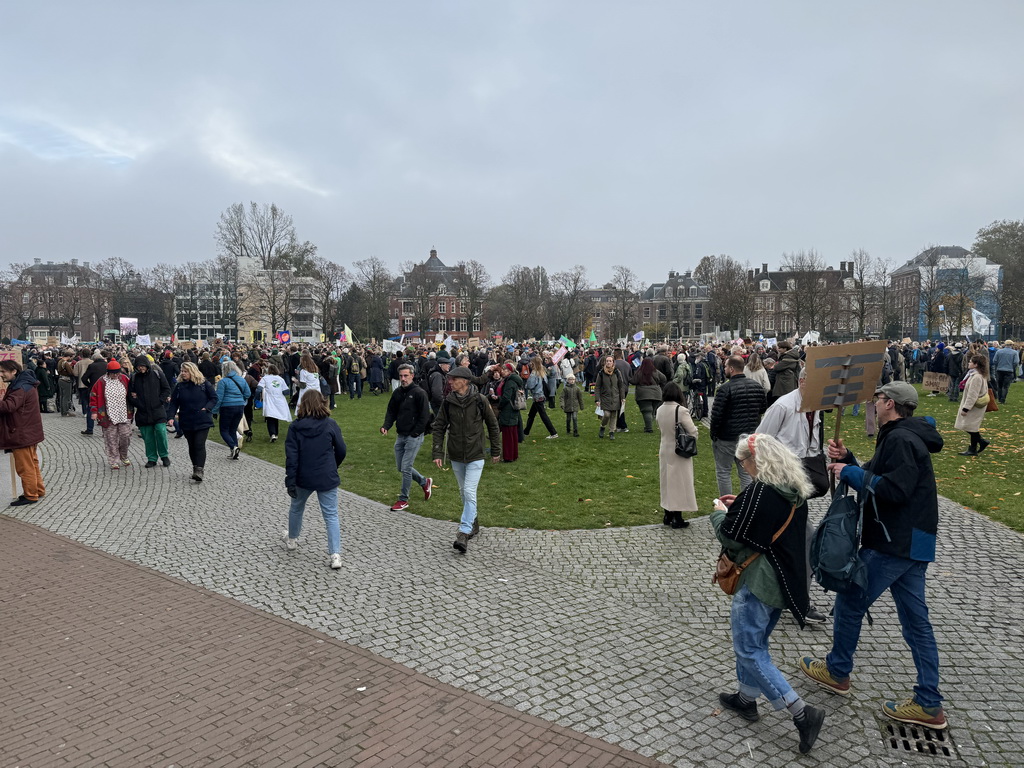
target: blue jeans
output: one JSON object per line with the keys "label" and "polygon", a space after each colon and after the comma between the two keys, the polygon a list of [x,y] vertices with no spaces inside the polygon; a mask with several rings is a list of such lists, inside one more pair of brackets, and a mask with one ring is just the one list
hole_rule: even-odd
{"label": "blue jeans", "polygon": [[1005,403],[1010,386],[1015,376],[1015,371],[1006,371],[998,370],[994,372],[997,385],[997,389],[996,393],[997,399],[1000,403]]}
{"label": "blue jeans", "polygon": [[839,681],[849,677],[853,668],[853,658],[858,642],[865,613],[887,588],[891,592],[901,625],[903,637],[910,648],[917,671],[917,683],[914,688],[914,700],[923,707],[940,707],[943,699],[939,692],[939,661],[937,647],[925,600],[925,577],[928,563],[888,555],[869,549],[860,549],[860,557],[868,572],[867,593],[837,595],[834,610],[834,628],[833,647],[826,660],[829,671]]}
{"label": "blue jeans", "polygon": [[219,433],[225,444],[230,448],[234,448],[238,446],[237,437],[237,429],[243,414],[244,406],[222,406],[219,410]]}
{"label": "blue jeans", "polygon": [[762,693],[775,709],[779,711],[800,698],[773,662],[768,650],[769,638],[781,615],[782,610],[768,606],[756,597],[744,584],[734,595],[731,604],[731,625],[739,690],[746,698],[757,699]]}
{"label": "blue jeans", "polygon": [[461,491],[463,503],[463,511],[458,531],[467,534],[472,533],[472,526],[477,516],[477,489],[485,461],[481,460],[469,462],[460,462],[452,461],[451,465]]}
{"label": "blue jeans", "polygon": [[362,391],[362,378],[357,374],[349,374],[347,377],[347,384],[351,400],[357,396],[361,399]]}
{"label": "blue jeans", "polygon": [[425,434],[415,437],[399,435],[396,440],[394,451],[398,470],[402,475],[402,485],[399,500],[408,502],[411,485],[414,480],[418,485],[423,486],[426,480],[413,466],[414,461],[425,439]]}
{"label": "blue jeans", "polygon": [[[338,516],[338,487],[328,490],[316,491],[318,501],[324,520],[326,528],[329,554],[340,554],[341,549],[340,526]],[[314,491],[298,487],[296,498],[291,499],[289,512],[288,533],[289,538],[296,539],[301,533],[304,511],[307,500]]]}

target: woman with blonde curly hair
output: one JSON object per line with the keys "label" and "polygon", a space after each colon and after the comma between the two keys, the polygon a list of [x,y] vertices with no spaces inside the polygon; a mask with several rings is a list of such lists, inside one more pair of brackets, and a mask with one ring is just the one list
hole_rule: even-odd
{"label": "woman with blonde curly hair", "polygon": [[816,740],[824,719],[824,711],[805,704],[773,662],[767,644],[784,608],[789,609],[802,627],[808,610],[806,549],[807,500],[814,491],[798,456],[772,435],[758,433],[739,437],[735,454],[754,481],[736,497],[724,496],[717,500],[710,520],[727,556],[742,569],[731,606],[731,625],[739,686],[737,693],[719,694],[720,704],[751,723],[760,719],[756,701],[763,693],[775,710],[787,709],[800,735],[799,752],[808,753]]}

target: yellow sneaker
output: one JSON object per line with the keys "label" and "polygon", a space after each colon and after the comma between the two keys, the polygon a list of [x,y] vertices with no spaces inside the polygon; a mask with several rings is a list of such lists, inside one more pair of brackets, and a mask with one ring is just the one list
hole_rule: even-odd
{"label": "yellow sneaker", "polygon": [[930,708],[925,708],[920,705],[911,697],[902,701],[887,701],[882,704],[882,711],[887,717],[901,722],[918,725],[936,730],[946,729],[948,725],[942,707]]}
{"label": "yellow sneaker", "polygon": [[840,695],[849,695],[851,687],[849,677],[844,681],[836,680],[829,671],[825,661],[806,656],[801,659],[799,666],[800,670],[808,677],[820,686]]}

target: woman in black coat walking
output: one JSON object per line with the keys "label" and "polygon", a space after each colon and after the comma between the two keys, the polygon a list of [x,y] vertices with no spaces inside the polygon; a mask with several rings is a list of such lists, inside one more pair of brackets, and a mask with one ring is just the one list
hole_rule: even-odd
{"label": "woman in black coat walking", "polygon": [[194,363],[186,362],[182,366],[177,383],[172,391],[167,411],[167,426],[173,428],[175,413],[186,440],[193,469],[191,480],[203,481],[206,456],[206,442],[208,433],[213,424],[212,412],[217,404],[216,390],[206,379]]}

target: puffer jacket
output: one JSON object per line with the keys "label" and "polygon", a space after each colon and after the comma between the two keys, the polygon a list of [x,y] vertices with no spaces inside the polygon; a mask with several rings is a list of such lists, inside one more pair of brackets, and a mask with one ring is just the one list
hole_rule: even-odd
{"label": "puffer jacket", "polygon": [[44,439],[38,392],[38,380],[32,371],[24,368],[8,386],[0,403],[0,449],[9,450],[24,448],[41,443]]}
{"label": "puffer jacket", "polygon": [[755,431],[766,408],[766,393],[760,383],[741,374],[734,374],[718,391],[714,401],[710,421],[710,433],[712,440],[735,441],[741,434],[748,434]]}
{"label": "puffer jacket", "polygon": [[485,438],[489,435],[491,457],[501,456],[501,435],[496,417],[486,400],[472,384],[466,394],[461,396],[454,392],[449,393],[435,417],[433,425],[433,459],[443,459],[445,452],[445,432],[448,436],[447,450],[449,461],[470,462],[486,458]]}
{"label": "puffer jacket", "polygon": [[344,461],[347,450],[339,425],[332,417],[299,419],[290,425],[285,442],[286,466],[285,484],[287,488],[295,487],[316,491],[328,491],[341,485],[337,467]]}

